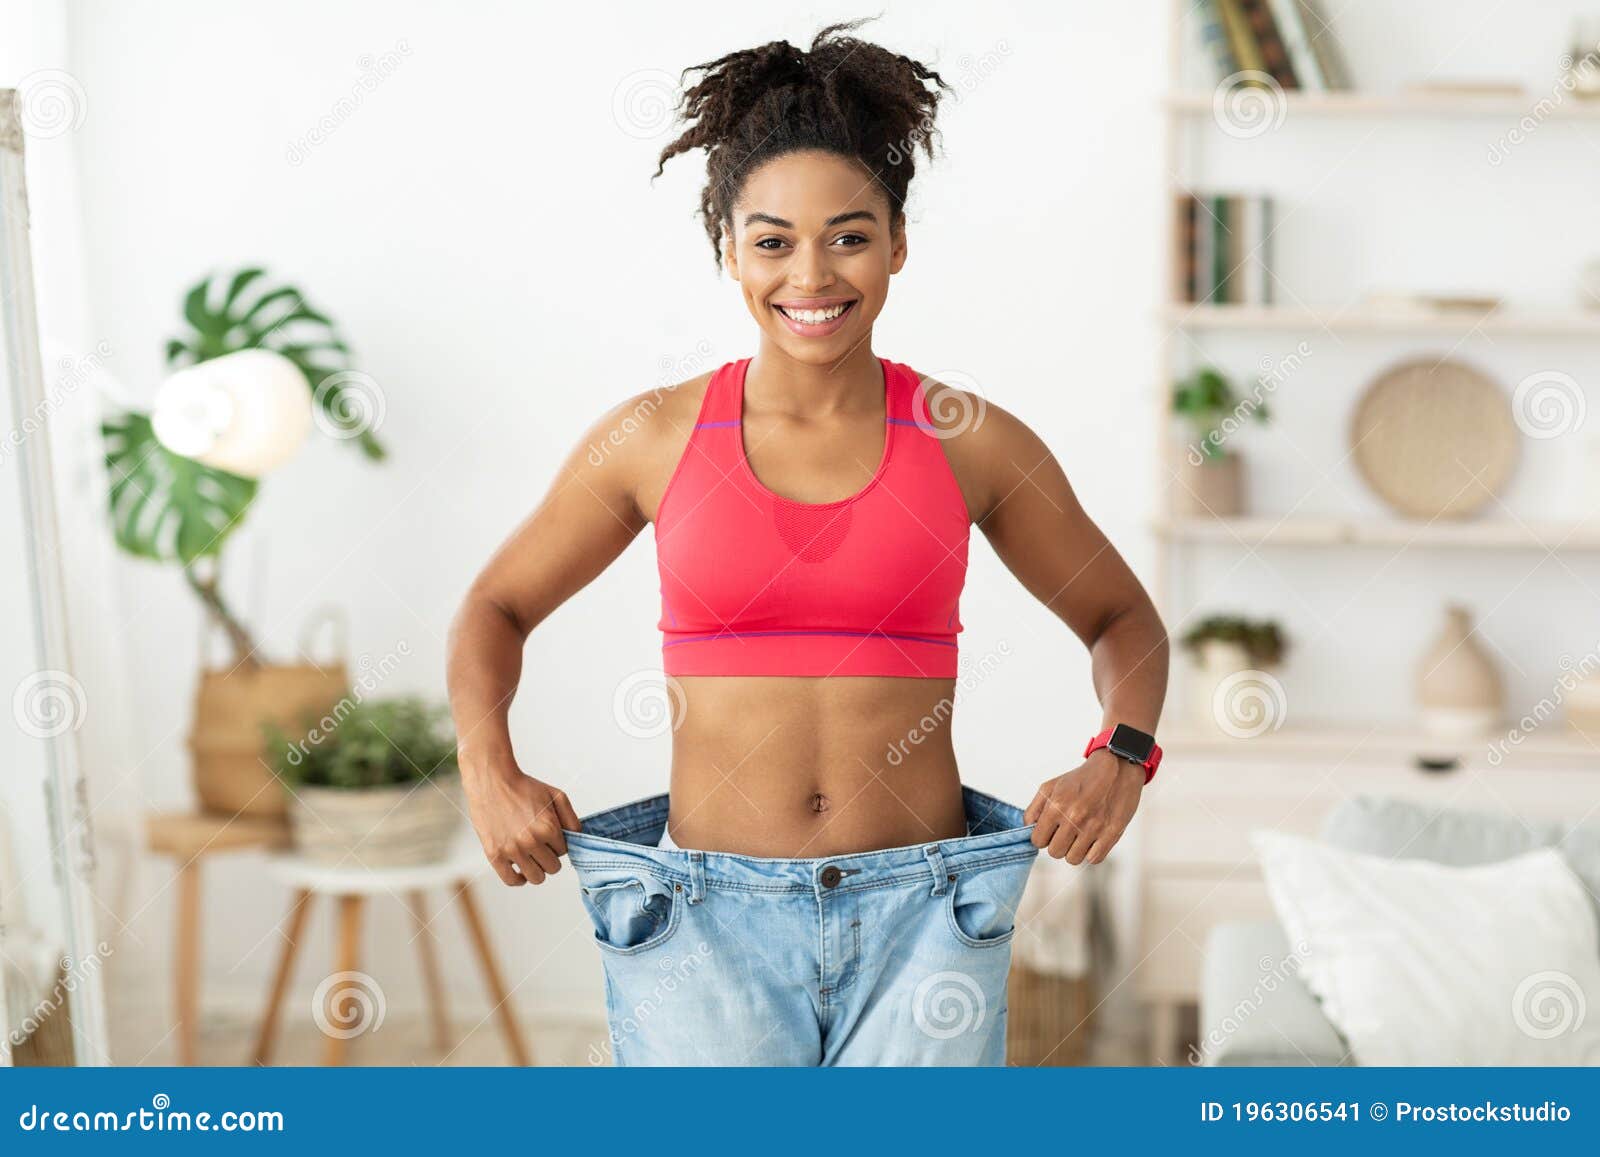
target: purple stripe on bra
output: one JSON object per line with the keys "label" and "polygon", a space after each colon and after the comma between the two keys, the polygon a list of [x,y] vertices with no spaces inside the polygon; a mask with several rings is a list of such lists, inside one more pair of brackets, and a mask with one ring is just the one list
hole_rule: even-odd
{"label": "purple stripe on bra", "polygon": [[664,642],[664,648],[682,644],[726,638],[787,637],[793,636],[866,638],[877,637],[953,647],[958,647],[956,642],[905,634],[875,631],[813,631],[797,630],[789,631],[778,630],[772,631],[738,632],[724,632]]}
{"label": "purple stripe on bra", "polygon": [[737,426],[741,423],[737,418],[733,420],[726,420],[696,423],[694,429],[719,428]]}
{"label": "purple stripe on bra", "polygon": [[890,418],[886,420],[891,424],[909,426],[913,426],[926,432],[932,433],[936,432],[936,428],[930,424],[922,423],[913,419],[902,419]]}

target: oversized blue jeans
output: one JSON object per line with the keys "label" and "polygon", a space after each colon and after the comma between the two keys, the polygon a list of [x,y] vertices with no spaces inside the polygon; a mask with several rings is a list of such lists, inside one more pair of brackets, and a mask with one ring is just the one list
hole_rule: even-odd
{"label": "oversized blue jeans", "polygon": [[565,838],[604,964],[610,1051],[618,1065],[1002,1065],[1005,1057],[1006,989],[1015,912],[1037,852],[1019,809],[964,787],[968,836],[873,852],[821,858],[779,859],[657,847],[668,816],[668,796],[657,796],[588,817]]}

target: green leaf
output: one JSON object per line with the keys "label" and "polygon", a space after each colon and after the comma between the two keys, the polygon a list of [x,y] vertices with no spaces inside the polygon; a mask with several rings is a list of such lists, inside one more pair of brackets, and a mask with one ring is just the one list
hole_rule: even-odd
{"label": "green leaf", "polygon": [[200,558],[216,555],[226,539],[238,525],[257,492],[257,481],[214,469],[186,457],[172,453],[155,438],[148,415],[129,413],[108,420],[102,425],[110,483],[109,508],[117,544],[138,557],[189,564]]}

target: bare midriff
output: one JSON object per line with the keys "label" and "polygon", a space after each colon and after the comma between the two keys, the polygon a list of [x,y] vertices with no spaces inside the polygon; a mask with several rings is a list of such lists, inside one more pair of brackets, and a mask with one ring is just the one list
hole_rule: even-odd
{"label": "bare midriff", "polygon": [[670,833],[679,847],[778,858],[826,857],[909,845],[966,835],[960,782],[950,735],[956,681],[949,679],[870,677],[680,677],[671,777]]}

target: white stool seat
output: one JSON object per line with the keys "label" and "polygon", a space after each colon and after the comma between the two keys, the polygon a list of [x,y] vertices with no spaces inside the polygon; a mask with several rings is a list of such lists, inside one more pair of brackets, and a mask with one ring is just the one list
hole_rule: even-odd
{"label": "white stool seat", "polygon": [[267,857],[268,872],[287,886],[326,895],[366,895],[400,893],[454,884],[482,873],[489,867],[480,849],[463,839],[446,859],[426,864],[390,867],[366,867],[353,859],[337,864],[309,859],[294,852],[273,853]]}

